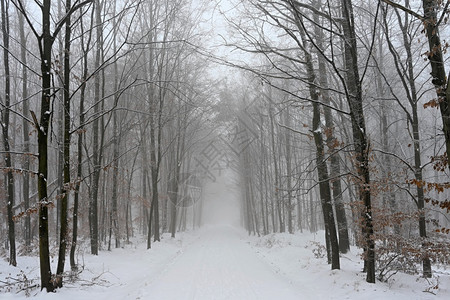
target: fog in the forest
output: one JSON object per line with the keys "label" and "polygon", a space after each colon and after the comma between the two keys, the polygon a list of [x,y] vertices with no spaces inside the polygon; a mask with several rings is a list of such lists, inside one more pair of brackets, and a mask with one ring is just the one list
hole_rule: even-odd
{"label": "fog in the forest", "polygon": [[234,171],[227,169],[217,172],[216,171],[215,181],[207,180],[204,185],[202,192],[202,195],[204,203],[203,205],[204,223],[206,225],[226,225],[239,226],[240,212],[239,187],[236,182],[237,175]]}
{"label": "fog in the forest", "polygon": [[[261,287],[271,287],[273,282],[281,281],[280,288],[299,279],[296,299],[322,298],[315,293],[333,285],[336,299],[354,299],[354,293],[371,289],[366,284],[382,283],[379,293],[405,284],[410,290],[438,294],[440,288],[450,295],[450,119],[449,40],[450,0],[397,1],[331,0],[85,0],[50,1],[0,0],[0,249],[0,289],[24,294],[39,288],[53,293],[74,280],[76,287],[110,285],[87,280],[110,268],[118,282],[131,289],[120,295],[122,299],[181,299],[172,294],[176,282],[185,285],[177,291],[190,299],[210,289],[202,299],[214,299],[223,294],[226,299],[260,299]],[[147,286],[160,273],[171,274],[160,288],[160,296]],[[264,264],[253,256],[265,252],[275,267],[265,274]],[[141,267],[132,257],[131,249],[147,260]],[[113,265],[127,257],[127,270]],[[286,274],[289,279],[271,277],[272,273]],[[190,273],[201,273],[200,280],[189,278]],[[304,286],[315,287],[306,297]],[[404,294],[394,299],[411,299],[410,294]],[[227,293],[237,287],[244,293]],[[75,299],[100,298],[75,295]],[[252,282],[261,273],[265,279]],[[364,298],[386,298],[376,294]],[[421,287],[415,286],[420,273]]]}

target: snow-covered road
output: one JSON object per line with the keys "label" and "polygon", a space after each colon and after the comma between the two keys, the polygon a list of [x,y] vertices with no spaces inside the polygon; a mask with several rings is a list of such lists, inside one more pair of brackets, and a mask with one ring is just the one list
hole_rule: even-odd
{"label": "snow-covered road", "polygon": [[140,299],[300,299],[301,295],[289,284],[281,278],[264,262],[260,260],[247,242],[240,237],[241,232],[229,226],[214,226],[203,230],[199,238],[192,244],[185,248],[185,252],[178,256],[167,269],[166,269],[149,284],[140,288],[139,295]]}
{"label": "snow-covered road", "polygon": [[[98,256],[87,254],[87,244],[80,248],[79,262],[84,268],[79,278],[73,282],[66,280],[64,288],[54,293],[32,291],[33,299],[58,300],[92,299],[99,300],[134,300],[235,299],[239,300],[262,299],[312,299],[316,300],[345,299],[394,299],[399,300],[450,299],[450,277],[445,267],[435,271],[437,276],[429,280],[414,275],[398,274],[388,283],[369,284],[365,282],[365,274],[361,272],[362,263],[357,248],[341,257],[341,270],[331,270],[324,257],[316,257],[313,252],[323,240],[324,232],[315,233],[299,232],[294,234],[282,233],[270,234],[262,237],[248,236],[243,230],[238,228],[240,214],[237,188],[233,190],[232,175],[222,173],[217,180],[206,185],[203,191],[204,203],[204,222],[208,224],[199,229],[176,233],[176,238],[170,238],[170,233],[163,233],[161,242],[153,243],[152,249],[146,249],[146,239],[138,236],[131,243],[110,251],[104,251]],[[26,266],[23,273],[38,282],[39,260],[37,256],[21,257],[21,266],[15,268],[0,260],[0,279],[19,273],[18,269]],[[27,299],[24,293],[13,291],[0,295],[0,299]],[[439,288],[429,291],[434,285]]]}

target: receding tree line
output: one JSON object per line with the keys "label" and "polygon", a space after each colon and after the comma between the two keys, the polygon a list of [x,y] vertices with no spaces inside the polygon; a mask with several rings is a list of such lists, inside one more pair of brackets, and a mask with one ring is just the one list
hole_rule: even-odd
{"label": "receding tree line", "polygon": [[[89,241],[91,253],[98,256],[100,249],[118,248],[123,243],[129,243],[136,227],[150,239],[159,240],[161,232],[183,230],[190,224],[200,225],[198,207],[173,205],[167,194],[176,187],[167,184],[174,181],[165,176],[180,177],[192,158],[192,143],[203,134],[200,130],[204,111],[197,102],[204,101],[207,81],[200,83],[207,65],[202,64],[190,45],[198,42],[196,18],[200,16],[190,1],[135,1],[111,2],[98,0],[57,2],[48,0],[34,3],[6,0],[1,2],[4,76],[1,104],[2,122],[2,170],[6,177],[2,183],[7,211],[1,228],[8,228],[9,263],[17,265],[17,253],[29,253],[35,245],[39,244],[41,287],[49,292],[62,287],[65,273],[66,250],[70,249],[70,265],[73,272],[81,271],[77,257],[77,243]],[[59,241],[56,274],[51,271],[50,257],[53,241]],[[11,90],[11,84],[21,85],[22,89]],[[18,17],[17,24],[10,21],[13,14]],[[36,14],[42,18],[35,22]],[[16,240],[21,240],[18,249]]]}
{"label": "receding tree line", "polygon": [[[423,15],[409,2],[377,1],[369,4],[361,1],[244,1],[249,6],[241,10],[241,21],[228,20],[240,37],[227,41],[228,46],[260,58],[258,67],[233,61],[227,63],[252,73],[248,83],[255,91],[240,98],[251,98],[238,120],[250,117],[257,125],[246,133],[250,136],[257,134],[259,141],[242,149],[241,175],[248,185],[243,191],[246,226],[249,231],[259,234],[262,222],[262,232],[293,230],[293,213],[297,217],[296,229],[303,230],[303,221],[314,231],[318,222],[317,207],[306,199],[315,191],[322,210],[320,225],[324,227],[328,261],[333,269],[339,269],[339,253],[346,253],[352,241],[362,248],[367,282],[374,283],[376,279],[385,280],[402,266],[395,267],[396,261],[410,256],[412,264],[422,264],[423,277],[432,277],[431,261],[441,263],[442,240],[446,240],[448,203],[441,195],[447,188],[447,107],[445,93],[447,87],[443,57],[446,46],[440,43],[439,29],[448,19],[448,3],[423,1]],[[413,222],[415,236],[409,238],[403,228]],[[430,111],[429,107],[439,108],[441,117]],[[262,193],[265,185],[273,187],[267,194]],[[435,127],[425,120],[431,114]],[[292,203],[292,197],[300,199],[297,203]],[[427,141],[422,135],[432,136]],[[293,177],[297,184],[292,185]]]}
{"label": "receding tree line", "polygon": [[[442,45],[439,28],[447,22],[448,2],[422,1],[422,13],[408,1],[337,1],[315,0],[240,1],[237,6],[239,18],[228,18],[228,26],[236,33],[227,45],[246,53],[249,59],[246,65],[220,59],[203,48],[208,33],[202,24],[211,4],[185,0],[129,0],[125,1],[79,0],[29,2],[18,0],[1,0],[3,82],[1,81],[2,172],[0,197],[3,203],[1,233],[9,252],[9,264],[21,265],[17,253],[29,253],[39,244],[41,287],[49,292],[61,287],[64,281],[66,252],[69,248],[71,272],[81,271],[76,253],[78,243],[89,243],[91,255],[123,246],[135,235],[135,230],[147,237],[147,249],[166,232],[175,237],[177,231],[201,225],[202,202],[195,202],[183,183],[203,165],[220,166],[204,154],[210,146],[219,151],[215,157],[231,157],[230,167],[240,174],[242,224],[250,234],[265,235],[273,232],[324,231],[327,260],[332,269],[340,269],[340,255],[347,253],[353,244],[362,249],[367,282],[386,279],[402,267],[397,261],[421,264],[423,277],[432,277],[431,263],[448,263],[448,201],[442,195],[448,188],[449,115],[444,55],[447,45]],[[211,65],[208,59],[231,65],[240,82],[229,79],[210,80]],[[51,270],[50,257],[52,245],[57,243],[58,261],[55,275]]]}

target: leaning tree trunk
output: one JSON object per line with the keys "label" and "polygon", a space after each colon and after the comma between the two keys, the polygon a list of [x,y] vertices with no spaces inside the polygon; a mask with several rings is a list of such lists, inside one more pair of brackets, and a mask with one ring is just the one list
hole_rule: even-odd
{"label": "leaning tree trunk", "polygon": [[331,269],[340,269],[339,246],[332,204],[330,182],[328,172],[327,163],[325,157],[324,141],[323,140],[320,116],[320,108],[318,102],[319,98],[318,93],[315,87],[315,75],[311,56],[306,49],[304,49],[306,60],[308,76],[309,89],[313,107],[313,124],[312,128],[316,149],[316,161],[319,184],[319,189],[322,208],[326,232],[326,237],[329,242],[331,257]]}
{"label": "leaning tree trunk", "polygon": [[424,16],[423,22],[429,46],[428,59],[429,59],[432,71],[431,70],[432,81],[438,98],[437,100],[441,113],[444,135],[445,139],[448,168],[450,169],[450,90],[450,78],[447,79],[446,74],[442,50],[443,52],[440,36],[437,20],[437,9],[439,5],[437,0],[423,0],[422,3],[423,4]]}
{"label": "leaning tree trunk", "polygon": [[330,183],[327,164],[325,156],[325,150],[321,124],[319,100],[319,94],[317,89],[316,76],[310,49],[302,23],[301,16],[294,10],[295,21],[301,37],[301,45],[298,41],[300,47],[303,51],[305,59],[309,93],[313,110],[312,131],[314,138],[316,149],[316,160],[320,197],[324,221],[328,260],[330,263],[330,254],[332,269],[340,269],[339,246],[333,209],[332,203]]}
{"label": "leaning tree trunk", "polygon": [[[326,143],[330,152],[336,152],[330,154],[330,175],[337,178],[332,180],[332,189],[339,235],[339,248],[341,253],[347,253],[350,249],[350,240],[349,238],[347,221],[342,194],[343,194],[340,176],[340,160],[339,153],[334,151],[338,144],[335,136],[334,135],[334,125],[333,116],[329,105],[331,104],[329,92],[329,87],[326,68],[325,61],[322,57],[322,53],[319,51],[318,55],[319,79],[321,90],[322,99],[326,105],[323,106],[326,128],[327,126]],[[315,33],[317,37],[317,44],[318,48],[323,49],[323,31],[319,26],[315,26]],[[314,21],[319,25],[319,16],[314,13]],[[321,1],[316,1],[316,7],[320,7]]]}
{"label": "leaning tree trunk", "polygon": [[371,188],[369,164],[369,144],[366,129],[363,108],[361,80],[359,74],[358,65],[356,37],[354,25],[353,7],[351,0],[342,0],[342,12],[344,20],[342,23],[344,42],[344,51],[346,70],[346,96],[350,111],[352,126],[353,141],[355,146],[356,162],[356,169],[358,176],[358,187],[360,200],[364,207],[362,216],[363,222],[362,228],[365,241],[365,271],[367,272],[366,281],[369,283],[375,283],[375,243],[373,237],[373,232],[371,198]]}

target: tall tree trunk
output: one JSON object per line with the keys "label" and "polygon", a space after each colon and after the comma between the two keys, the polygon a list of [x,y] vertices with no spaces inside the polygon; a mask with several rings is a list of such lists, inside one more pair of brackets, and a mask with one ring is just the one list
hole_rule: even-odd
{"label": "tall tree trunk", "polygon": [[13,209],[15,201],[15,194],[12,158],[10,151],[10,143],[9,128],[10,122],[9,118],[10,112],[10,97],[11,99],[10,90],[11,86],[10,81],[9,53],[9,19],[8,4],[5,0],[1,0],[2,29],[3,41],[3,51],[5,75],[5,94],[4,111],[2,114],[1,124],[3,136],[3,140],[5,152],[4,159],[7,170],[5,177],[5,182],[7,193],[7,201],[6,205],[7,209],[8,229],[9,251],[9,261],[10,265],[17,266],[16,256],[15,233],[15,225],[13,219]]}
{"label": "tall tree trunk", "polygon": [[[119,131],[118,126],[118,113],[116,109],[113,112],[113,166],[112,170],[113,174],[112,199],[112,215],[111,213],[113,229],[115,238],[115,247],[118,248],[120,247],[120,232],[119,228],[118,207],[118,188],[119,166],[119,149],[121,140]],[[118,65],[116,61],[114,65],[114,90],[115,94],[114,99],[114,108],[118,105],[119,98],[118,91]],[[113,18],[113,26],[114,36],[118,35],[117,34],[117,23],[116,18]],[[116,53],[117,51],[117,41],[118,40],[114,39],[113,44],[113,52]],[[114,7],[113,12],[115,16],[116,13],[116,3],[114,0]],[[114,62],[116,59],[116,55],[114,55]]]}
{"label": "tall tree trunk", "polygon": [[[158,187],[162,154],[161,144],[162,136],[162,111],[164,100],[161,96],[157,101],[157,96],[152,81],[154,80],[155,72],[155,63],[154,47],[149,47],[148,58],[149,65],[146,73],[148,77],[147,92],[147,97],[150,108],[149,116],[150,136],[150,168],[152,195],[151,205],[149,219],[147,248],[151,247],[152,226],[152,221],[154,218],[154,241],[160,241],[159,212],[159,191]],[[149,20],[149,29],[148,42],[152,43],[156,41],[155,26],[155,11],[153,8],[154,2],[150,0],[149,5],[150,9]]]}
{"label": "tall tree trunk", "polygon": [[[292,212],[293,208],[292,199],[292,180],[291,175],[292,177],[291,146],[291,134],[289,129],[285,129],[285,137],[286,165],[286,169],[287,179],[286,177],[287,185],[287,202],[288,232],[292,234],[294,232],[293,223]],[[285,108],[285,125],[290,128],[290,121],[289,108]]]}
{"label": "tall tree trunk", "polygon": [[71,18],[69,12],[71,8],[71,0],[66,0],[66,14],[69,14],[66,20],[66,24],[64,43],[64,81],[63,85],[64,89],[63,93],[64,97],[64,136],[63,151],[64,165],[63,169],[64,177],[64,193],[61,202],[60,231],[60,240],[56,283],[57,287],[62,287],[62,275],[64,271],[65,260],[68,236],[68,201],[70,193],[70,127],[70,57],[71,35]]}
{"label": "tall tree trunk", "polygon": [[103,33],[101,14],[101,4],[100,0],[95,1],[96,36],[97,40],[96,43],[97,47],[95,57],[94,68],[97,72],[94,79],[94,112],[95,118],[93,122],[93,173],[91,179],[89,211],[90,245],[91,243],[91,254],[98,255],[99,245],[98,207],[98,195],[102,156],[102,138],[100,138],[99,127],[99,123],[104,123],[99,120],[100,109],[103,105],[99,102],[103,102],[100,92],[102,77],[98,70],[100,66],[102,53]]}
{"label": "tall tree trunk", "polygon": [[38,164],[38,186],[39,220],[39,242],[40,262],[41,284],[41,289],[46,289],[49,293],[55,289],[53,284],[50,263],[49,243],[48,220],[48,207],[52,202],[48,199],[47,190],[48,168],[48,132],[50,120],[51,102],[52,93],[51,86],[51,78],[52,48],[53,38],[50,31],[50,16],[51,0],[43,0],[42,5],[42,34],[39,40],[39,45],[41,56],[41,73],[42,89],[40,119],[40,123],[37,119],[36,114],[32,113],[36,129],[38,133],[38,153],[39,157]]}
{"label": "tall tree trunk", "polygon": [[[277,150],[275,140],[275,135],[273,109],[274,108],[270,107],[269,112],[271,135],[272,156],[274,165],[274,173],[275,178],[274,187],[274,197],[277,207],[277,212],[279,224],[279,232],[285,232],[285,227],[283,222],[282,213],[281,201],[279,193],[280,186],[279,185],[279,170],[277,154]],[[268,96],[271,97],[271,95]]]}
{"label": "tall tree trunk", "polygon": [[[174,238],[175,237],[177,216],[178,203],[180,202],[179,198],[179,192],[180,178],[183,183],[186,179],[181,177],[181,168],[183,161],[185,145],[185,140],[187,124],[186,125],[187,114],[184,110],[184,114],[178,117],[176,121],[177,122],[176,129],[177,141],[175,153],[176,157],[174,162],[176,167],[175,168],[175,180],[172,192],[173,200],[172,198],[171,213],[171,226],[170,224],[171,237]],[[181,113],[183,107],[179,107],[179,112]]]}
{"label": "tall tree trunk", "polygon": [[[412,128],[412,134],[414,157],[414,176],[416,181],[417,197],[416,203],[419,215],[419,232],[420,236],[423,240],[422,245],[424,249],[423,266],[423,276],[428,278],[432,276],[431,263],[426,251],[426,227],[424,207],[425,203],[423,180],[423,169],[421,161],[421,153],[418,108],[417,106],[419,101],[417,94],[416,82],[415,81],[416,75],[414,72],[413,58],[411,44],[411,38],[408,32],[410,23],[408,14],[404,13],[404,21],[397,10],[396,12],[397,18],[401,29],[404,47],[406,54],[406,61],[405,66],[400,66],[399,55],[389,38],[387,27],[386,15],[385,14],[384,22],[386,29],[386,36],[390,52],[393,56],[397,72],[400,76],[408,100],[411,108],[411,113],[403,106],[402,107]],[[410,7],[409,1],[405,0],[405,6]]]}
{"label": "tall tree trunk", "polygon": [[[21,48],[21,60],[23,64],[22,69],[22,110],[24,114],[28,114],[29,110],[28,85],[27,54],[26,56],[27,48],[27,40],[25,35],[24,20],[23,14],[17,9],[19,24],[19,29]],[[22,190],[24,205],[24,211],[27,212],[25,217],[24,236],[25,244],[27,253],[32,250],[30,249],[31,243],[31,218],[28,210],[30,207],[30,179],[27,171],[23,176],[23,183]],[[22,126],[23,128],[23,142],[24,144],[23,149],[24,153],[30,153],[30,149],[29,124],[27,119],[23,118]],[[29,155],[26,155],[23,160],[23,170],[30,170],[30,160]]]}
{"label": "tall tree trunk", "polygon": [[[82,172],[82,165],[83,157],[82,153],[83,149],[83,138],[85,118],[84,107],[86,87],[86,82],[88,75],[88,50],[90,47],[92,36],[92,31],[90,30],[86,46],[83,41],[85,40],[81,39],[81,47],[83,52],[83,56],[82,60],[83,64],[83,68],[82,83],[80,89],[80,101],[79,108],[80,114],[79,118],[80,128],[77,133],[78,134],[77,145],[77,172],[75,186],[74,196],[73,219],[72,242],[70,252],[70,260],[71,268],[74,272],[78,269],[75,260],[75,255],[78,233],[78,218],[79,196],[81,184]],[[93,15],[96,10],[92,10],[91,19],[92,23],[94,20]],[[83,23],[81,18],[81,27],[84,33]],[[91,28],[93,27],[91,23]]]}
{"label": "tall tree trunk", "polygon": [[442,50],[443,52],[438,24],[437,11],[440,1],[436,0],[423,0],[422,2],[424,13],[424,18],[423,22],[429,46],[428,60],[430,61],[431,69],[432,82],[435,88],[441,113],[444,135],[445,139],[448,168],[450,169],[450,78],[447,79]]}
{"label": "tall tree trunk", "polygon": [[356,168],[358,176],[358,187],[360,199],[364,206],[364,209],[362,217],[364,221],[363,226],[363,234],[365,241],[365,269],[367,273],[366,280],[369,283],[375,283],[375,243],[373,237],[373,232],[371,198],[371,187],[369,165],[369,144],[367,135],[363,110],[361,80],[359,76],[356,37],[354,25],[353,6],[351,0],[342,0],[342,13],[344,20],[342,23],[344,40],[344,51],[346,70],[346,95],[349,107],[352,124],[353,141],[355,145],[356,163]]}
{"label": "tall tree trunk", "polygon": [[265,177],[264,172],[266,168],[265,161],[264,138],[263,116],[261,112],[259,112],[260,121],[259,125],[260,129],[260,135],[259,139],[260,145],[260,161],[258,165],[259,167],[259,193],[261,204],[261,213],[263,229],[263,235],[268,234],[268,219],[265,219],[267,215],[265,210],[267,203],[267,198],[264,197],[266,193],[264,193],[267,182],[264,181]]}
{"label": "tall tree trunk", "polygon": [[[389,118],[388,111],[389,105],[384,101],[380,101],[380,133],[383,152],[390,153],[391,149],[389,145],[389,123],[388,125]],[[393,188],[389,188],[389,190],[383,193],[383,203],[385,204],[389,203],[389,210],[392,216],[397,212],[396,194]],[[384,178],[390,178],[392,171],[392,164],[391,155],[387,154],[382,156],[384,161],[382,170]],[[383,49],[383,45],[380,34],[378,37],[378,51],[377,60],[381,70],[381,72],[384,72],[385,66]],[[381,99],[385,99],[385,86],[382,81],[382,76],[376,76],[376,84],[377,96]],[[383,7],[384,15],[384,22],[386,33],[386,38],[388,41],[388,47],[392,54],[396,57],[396,54],[392,53],[393,50],[392,45],[389,41],[389,37],[387,33],[388,28],[385,11]],[[394,235],[400,235],[400,227],[398,223],[394,223]],[[402,73],[401,77],[404,77]]]}
{"label": "tall tree trunk", "polygon": [[[118,120],[117,111],[114,111],[113,114],[113,159],[112,170],[113,174],[112,178],[111,215],[112,220],[111,221],[112,228],[114,232],[115,240],[115,248],[120,248],[120,239],[118,219],[118,188],[119,166],[119,162],[120,158],[119,156],[120,136],[118,128]],[[118,100],[118,96],[115,96],[115,103],[117,104]],[[114,91],[117,91],[117,85],[116,83]],[[117,64],[115,64],[115,69],[117,68]],[[117,75],[117,69],[116,71],[116,77]]]}
{"label": "tall tree trunk", "polygon": [[310,186],[309,200],[309,204],[310,222],[309,221],[310,227],[310,232],[314,232],[313,233],[317,232],[317,224],[316,215],[313,198],[313,191]]}
{"label": "tall tree trunk", "polygon": [[311,55],[305,50],[305,54],[307,66],[309,87],[313,108],[313,124],[312,129],[316,147],[316,160],[320,195],[327,239],[328,239],[331,252],[331,269],[340,269],[339,246],[332,204],[330,184],[327,165],[325,157],[325,152],[320,117],[320,108],[318,102],[319,98],[318,93],[315,88],[315,77]]}
{"label": "tall tree trunk", "polygon": [[418,182],[416,186],[417,188],[417,206],[419,214],[419,232],[420,236],[423,240],[422,244],[424,249],[425,254],[422,260],[423,270],[423,276],[427,278],[432,278],[431,262],[427,254],[427,248],[426,237],[427,239],[424,205],[425,204],[424,189],[422,182],[423,182],[422,167],[421,161],[420,138],[419,132],[417,108],[413,106],[413,119],[414,121],[412,125],[413,129],[414,149],[415,171],[415,178]]}
{"label": "tall tree trunk", "polygon": [[331,264],[332,269],[340,269],[339,246],[333,209],[329,176],[327,164],[325,156],[325,150],[323,137],[322,133],[319,100],[319,94],[316,85],[316,77],[310,48],[310,44],[307,39],[302,23],[301,16],[294,11],[294,16],[301,39],[301,45],[299,40],[299,45],[302,49],[306,65],[309,94],[313,108],[312,133],[313,133],[316,149],[316,161],[320,196],[325,228],[325,235],[327,248],[328,260],[329,262],[331,253]]}
{"label": "tall tree trunk", "polygon": [[[332,185],[332,190],[333,196],[339,235],[339,249],[341,253],[347,253],[350,249],[350,242],[349,238],[347,220],[342,194],[342,189],[340,175],[340,160],[338,152],[334,151],[337,140],[334,134],[334,125],[333,116],[330,107],[331,102],[329,92],[329,86],[325,61],[320,51],[318,51],[318,55],[319,79],[321,90],[322,99],[325,104],[323,107],[326,127],[326,143],[330,152],[330,176],[336,178],[331,181]],[[314,28],[317,39],[318,48],[323,49],[323,31],[319,26],[315,26]],[[314,13],[314,21],[319,25],[319,16]],[[320,7],[322,5],[320,0],[315,3],[316,7]]]}

